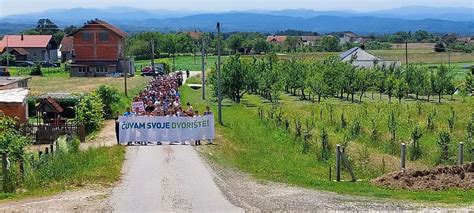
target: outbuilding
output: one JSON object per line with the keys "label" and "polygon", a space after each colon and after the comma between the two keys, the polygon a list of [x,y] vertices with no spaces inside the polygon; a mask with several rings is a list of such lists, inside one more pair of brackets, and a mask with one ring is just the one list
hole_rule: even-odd
{"label": "outbuilding", "polygon": [[28,122],[28,109],[27,98],[30,90],[23,88],[15,88],[11,89],[0,90],[0,111],[4,113],[7,116],[16,119],[21,123],[24,124]]}

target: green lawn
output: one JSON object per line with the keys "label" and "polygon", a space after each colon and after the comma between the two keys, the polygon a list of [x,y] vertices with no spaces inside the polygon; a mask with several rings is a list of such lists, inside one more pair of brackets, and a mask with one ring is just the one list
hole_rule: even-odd
{"label": "green lawn", "polygon": [[[177,56],[175,61],[176,69],[176,70],[180,70],[184,71],[187,70],[194,71],[198,71],[202,69],[201,66],[201,59],[200,55],[198,55],[194,58],[193,56]],[[150,60],[140,60],[135,62],[136,66],[137,66],[137,70],[144,66],[148,66],[152,63],[151,62]],[[217,60],[217,56],[207,56],[206,59],[208,69],[210,65],[214,66]],[[171,65],[173,65],[173,60],[172,58],[168,58],[169,62],[170,61]],[[155,63],[156,62],[161,59],[155,59]]]}
{"label": "green lawn", "polygon": [[[440,191],[414,191],[390,189],[372,185],[367,180],[390,170],[397,170],[399,161],[396,156],[392,156],[386,152],[381,144],[370,144],[366,141],[350,141],[347,150],[352,164],[361,165],[354,168],[357,177],[363,180],[355,183],[347,182],[337,183],[329,180],[329,167],[333,167],[333,180],[334,178],[334,160],[333,156],[327,163],[319,160],[320,152],[317,140],[311,142],[309,154],[302,154],[303,143],[292,134],[268,120],[263,121],[258,118],[257,106],[269,107],[270,104],[256,96],[245,96],[242,104],[233,104],[224,100],[223,114],[224,126],[217,126],[217,141],[219,145],[206,148],[205,152],[208,157],[220,164],[234,167],[251,174],[258,179],[275,181],[303,187],[346,194],[383,198],[399,199],[449,204],[472,204],[474,200],[474,190],[465,191],[456,189]],[[335,100],[334,124],[326,126],[333,151],[334,143],[342,143],[341,131],[338,127],[342,110],[346,112],[348,121],[352,122],[355,118],[365,117],[362,105],[352,104]],[[294,97],[287,96],[282,99],[285,116],[298,116],[303,119],[311,116],[311,111],[316,108],[324,109],[325,104],[315,104],[294,100]],[[421,144],[426,147],[425,158],[416,162],[409,162],[408,167],[431,167],[430,163],[436,156],[436,146],[434,140],[438,134],[431,134]],[[200,90],[193,90],[184,85],[181,92],[184,102],[190,102],[198,110],[204,110],[205,105],[211,105],[216,115],[215,102],[200,100]],[[412,103],[409,104],[405,103],[401,105],[392,104],[392,107],[382,107],[382,112],[373,115],[380,120],[380,129],[386,128],[386,111],[396,108],[400,109],[399,113],[403,116],[405,111],[412,112],[416,109],[416,104]],[[464,115],[474,111],[472,101],[466,103],[461,103],[455,106],[459,115],[458,131],[465,124]],[[438,109],[438,128],[445,128],[446,124],[442,124],[449,105],[443,105],[429,104],[419,119],[434,108]],[[322,123],[316,122],[319,130],[328,120],[328,114],[324,110]],[[407,130],[400,130],[400,138],[406,139]],[[379,106],[376,101],[369,110],[369,114]],[[457,133],[458,129],[453,140],[458,141],[462,133]],[[349,179],[347,172],[343,170],[343,179]],[[386,161],[385,169],[380,167],[382,161]],[[364,132],[368,131],[364,120],[363,125]],[[313,134],[316,139],[319,133],[316,129]],[[404,129],[406,121],[399,120]],[[367,152],[361,152],[363,147],[368,147]],[[335,132],[338,128],[340,133]]]}

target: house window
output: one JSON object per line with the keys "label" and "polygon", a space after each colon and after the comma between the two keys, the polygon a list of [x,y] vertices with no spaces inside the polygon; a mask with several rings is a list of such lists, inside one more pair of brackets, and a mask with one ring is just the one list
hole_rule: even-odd
{"label": "house window", "polygon": [[78,67],[78,72],[81,73],[89,72],[90,70],[90,68],[88,67]]}
{"label": "house window", "polygon": [[96,67],[96,72],[101,73],[107,73],[108,71],[107,67]]}
{"label": "house window", "polygon": [[104,31],[99,33],[99,37],[100,41],[107,41],[109,40],[109,36],[108,32]]}
{"label": "house window", "polygon": [[82,35],[82,40],[84,41],[88,41],[92,40],[92,34],[88,32],[83,32]]}

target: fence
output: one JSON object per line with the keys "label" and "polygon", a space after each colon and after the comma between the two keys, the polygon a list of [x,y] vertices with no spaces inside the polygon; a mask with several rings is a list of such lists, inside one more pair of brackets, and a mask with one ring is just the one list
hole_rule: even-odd
{"label": "fence", "polygon": [[25,128],[25,135],[32,136],[35,140],[35,144],[50,144],[57,140],[60,136],[65,135],[76,135],[81,142],[85,142],[85,129],[84,125],[76,123],[52,124],[32,124],[28,123]]}

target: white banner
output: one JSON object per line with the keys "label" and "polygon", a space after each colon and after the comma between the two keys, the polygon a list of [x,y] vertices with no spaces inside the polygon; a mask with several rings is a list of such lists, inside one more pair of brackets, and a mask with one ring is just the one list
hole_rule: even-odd
{"label": "white banner", "polygon": [[119,139],[120,143],[125,144],[138,141],[142,142],[175,141],[181,142],[184,141],[201,140],[214,139],[214,119],[213,115],[205,115],[207,116],[193,117],[183,117],[169,116],[163,117],[159,116],[155,117],[147,116],[131,116],[129,117],[123,116],[119,118]]}

